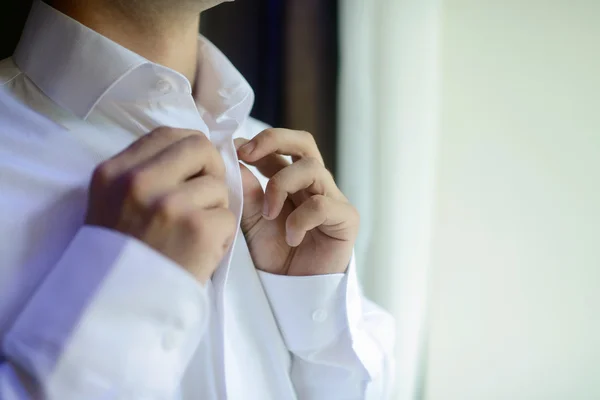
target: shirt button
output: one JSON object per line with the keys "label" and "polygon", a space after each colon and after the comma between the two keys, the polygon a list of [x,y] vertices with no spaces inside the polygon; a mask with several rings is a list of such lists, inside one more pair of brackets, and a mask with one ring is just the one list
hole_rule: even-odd
{"label": "shirt button", "polygon": [[222,88],[218,90],[218,94],[221,98],[225,100],[230,98],[232,94],[231,90],[226,88]]}
{"label": "shirt button", "polygon": [[328,312],[322,309],[317,309],[312,315],[312,317],[313,321],[318,322],[324,322],[328,317]]}
{"label": "shirt button", "polygon": [[161,81],[158,81],[156,86],[157,90],[163,93],[166,93],[172,90],[172,86],[168,81],[164,80],[159,80]]}
{"label": "shirt button", "polygon": [[183,320],[179,318],[178,318],[173,321],[173,325],[176,329],[181,331],[185,330],[185,324]]}
{"label": "shirt button", "polygon": [[162,341],[162,345],[164,350],[167,351],[172,351],[179,346],[180,342],[179,336],[174,332],[168,332],[163,336]]}

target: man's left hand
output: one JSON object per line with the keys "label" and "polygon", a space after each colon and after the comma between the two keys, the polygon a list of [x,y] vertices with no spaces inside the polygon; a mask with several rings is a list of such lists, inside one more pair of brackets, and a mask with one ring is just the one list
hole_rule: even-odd
{"label": "man's left hand", "polygon": [[[267,129],[250,141],[243,139],[235,140],[240,160],[257,168],[269,181],[264,192],[259,181],[249,169],[240,163],[244,192],[244,207],[241,225],[256,267],[263,271],[279,275],[304,276],[344,273],[350,261],[359,226],[359,214],[338,188],[330,172],[326,169],[321,155],[312,135],[305,132],[282,129]],[[291,164],[284,156],[292,156]]]}

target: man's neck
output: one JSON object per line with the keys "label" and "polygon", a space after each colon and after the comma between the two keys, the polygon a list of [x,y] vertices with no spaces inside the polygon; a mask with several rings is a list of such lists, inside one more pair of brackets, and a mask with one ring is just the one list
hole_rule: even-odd
{"label": "man's neck", "polygon": [[[106,0],[68,1],[60,0],[52,3],[55,8],[83,24],[121,45],[153,62],[175,70],[187,77],[193,87],[198,65],[198,38],[200,15],[200,11],[185,7],[160,10],[156,7],[134,6],[127,8],[116,5],[118,2]],[[146,0],[137,3],[144,4]]]}

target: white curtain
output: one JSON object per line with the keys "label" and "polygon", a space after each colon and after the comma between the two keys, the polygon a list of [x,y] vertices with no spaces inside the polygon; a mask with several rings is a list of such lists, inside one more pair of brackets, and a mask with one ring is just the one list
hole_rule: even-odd
{"label": "white curtain", "polygon": [[339,181],[344,191],[358,208],[362,216],[362,229],[357,248],[360,275],[367,295],[395,314],[397,321],[397,379],[395,400],[424,399],[423,375],[426,350],[428,280],[432,237],[432,221],[435,205],[434,198],[435,166],[438,120],[439,81],[438,76],[438,35],[440,24],[440,0],[340,0],[342,49],[338,165]]}

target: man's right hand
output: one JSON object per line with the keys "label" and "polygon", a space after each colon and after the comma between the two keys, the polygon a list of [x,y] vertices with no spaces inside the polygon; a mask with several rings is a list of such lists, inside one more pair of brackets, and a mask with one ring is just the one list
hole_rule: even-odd
{"label": "man's right hand", "polygon": [[136,238],[176,262],[204,283],[210,278],[232,242],[237,228],[235,216],[228,209],[228,190],[225,179],[225,168],[223,160],[214,146],[201,132],[168,128],[159,128],[138,140],[125,150],[97,167],[92,178],[86,224],[108,228]]}

